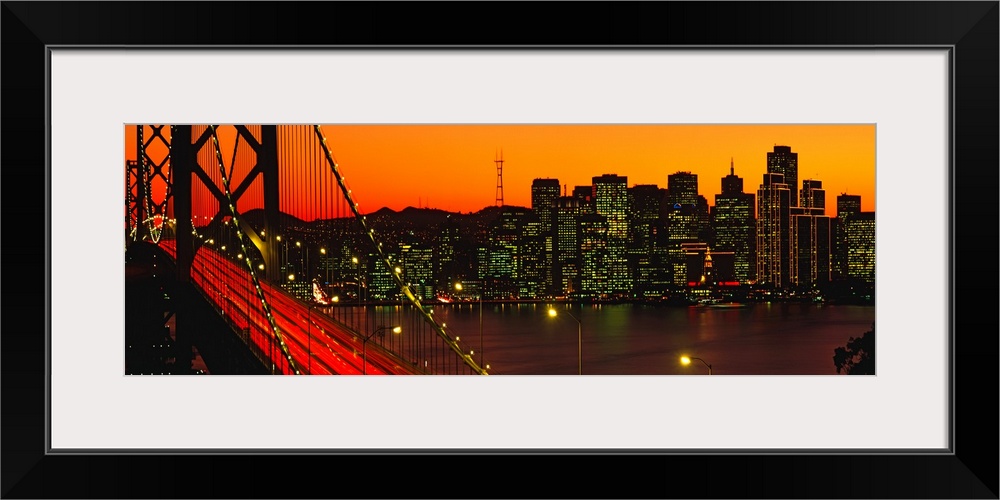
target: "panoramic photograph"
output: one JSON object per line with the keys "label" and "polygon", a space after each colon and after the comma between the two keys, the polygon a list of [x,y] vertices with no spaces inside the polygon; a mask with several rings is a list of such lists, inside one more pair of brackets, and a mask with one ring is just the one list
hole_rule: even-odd
{"label": "panoramic photograph", "polygon": [[125,294],[124,367],[125,375],[496,375],[559,376],[876,375],[875,124],[520,124],[180,124],[125,124],[124,129],[125,202],[124,225]]}

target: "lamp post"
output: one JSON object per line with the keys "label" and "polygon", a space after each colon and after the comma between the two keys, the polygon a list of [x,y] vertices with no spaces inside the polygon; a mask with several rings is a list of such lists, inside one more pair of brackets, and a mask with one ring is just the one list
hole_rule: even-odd
{"label": "lamp post", "polygon": [[[329,284],[330,280],[330,269],[329,260],[325,259],[324,257],[320,257],[321,265],[325,268],[326,274],[325,272],[326,283]],[[321,247],[319,251],[321,256],[325,256],[327,252],[326,251],[325,247]]]}
{"label": "lamp post", "polygon": [[309,274],[305,268],[305,264],[304,257],[302,249],[301,241],[296,241],[295,244],[299,254],[300,260],[299,273]]}
{"label": "lamp post", "polygon": [[[358,290],[356,299],[359,306],[361,303],[361,294],[360,271],[360,264],[359,260],[356,256],[352,256],[352,263],[354,263],[356,267],[356,281]],[[357,322],[360,323],[360,321]]]}
{"label": "lamp post", "polygon": [[[363,340],[363,374],[366,375],[367,364],[366,349],[367,342],[374,336],[378,334],[383,337],[385,329],[386,330],[390,328],[386,326],[380,326],[371,333],[366,336]],[[399,325],[391,328],[392,332],[395,334],[401,333],[402,329]]]}
{"label": "lamp post", "polygon": [[[566,310],[566,314],[578,322],[578,374],[582,376],[582,324],[581,320],[574,316]],[[559,313],[553,308],[551,306],[548,310],[549,317],[556,317]]]}
{"label": "lamp post", "polygon": [[690,357],[685,355],[680,358],[681,365],[686,366],[690,364],[692,360],[696,360],[700,361],[708,367],[708,374],[712,376],[712,365],[708,363],[704,360],[700,358],[696,357]]}
{"label": "lamp post", "polygon": [[[484,344],[483,323],[482,294],[480,289],[480,294],[477,294],[478,298],[479,320],[480,346],[480,363],[482,367],[486,367],[484,355]],[[463,285],[459,282],[454,285],[455,290],[459,291],[463,291]]]}
{"label": "lamp post", "polygon": [[360,304],[361,298],[360,265],[361,264],[357,256],[352,257],[352,262],[356,267],[356,279],[358,290],[357,299]]}
{"label": "lamp post", "polygon": [[[288,254],[287,239],[283,242],[284,250],[284,256],[281,255],[281,248],[279,245],[279,254],[278,258],[279,264],[279,271],[284,263],[287,267]],[[276,235],[276,240],[278,243],[282,243],[282,238],[280,235]]]}

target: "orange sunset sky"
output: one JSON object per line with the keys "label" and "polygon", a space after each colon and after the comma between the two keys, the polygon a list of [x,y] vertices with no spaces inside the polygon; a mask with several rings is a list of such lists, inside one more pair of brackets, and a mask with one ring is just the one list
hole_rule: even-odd
{"label": "orange sunset sky", "polygon": [[[533,178],[555,178],[571,192],[574,186],[591,185],[593,176],[615,174],[628,177],[628,185],[651,184],[666,188],[668,175],[682,170],[698,174],[699,192],[714,206],[714,196],[721,191],[721,178],[728,174],[732,157],[736,174],[744,179],[744,191],[755,194],[766,171],[766,155],[776,144],[789,146],[798,154],[799,184],[805,179],[820,179],[826,191],[827,215],[836,216],[836,196],[843,193],[861,195],[862,211],[875,211],[875,125],[322,125],[329,146],[363,213],[370,213],[384,206],[398,211],[409,206],[470,213],[495,204],[497,175],[494,155],[503,152],[503,193],[505,205],[531,207],[530,189]],[[234,128],[219,126],[220,145],[227,163],[233,149]],[[125,159],[135,159],[135,126],[125,126]],[[250,200],[239,207],[242,212],[258,203]],[[195,206],[195,213],[212,210]],[[299,209],[298,217],[311,217]]]}

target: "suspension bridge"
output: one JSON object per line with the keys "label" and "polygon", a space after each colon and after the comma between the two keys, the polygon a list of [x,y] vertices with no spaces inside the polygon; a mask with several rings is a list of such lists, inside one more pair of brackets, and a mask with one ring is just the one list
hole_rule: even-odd
{"label": "suspension bridge", "polygon": [[361,210],[362,199],[350,189],[345,171],[363,166],[341,166],[335,159],[333,143],[320,125],[127,125],[125,152],[125,262],[156,283],[145,294],[131,293],[126,273],[126,372],[144,373],[135,366],[152,343],[168,347],[169,373],[194,373],[192,346],[207,357],[244,359],[244,373],[343,375],[488,374],[489,366],[433,315],[433,309],[410,281],[409,263],[392,249],[393,235],[380,233]]}

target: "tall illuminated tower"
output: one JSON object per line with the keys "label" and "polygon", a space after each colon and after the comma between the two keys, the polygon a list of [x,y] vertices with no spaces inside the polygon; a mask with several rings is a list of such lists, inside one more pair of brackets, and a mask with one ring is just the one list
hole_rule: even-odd
{"label": "tall illuminated tower", "polygon": [[780,173],[766,173],[758,190],[757,197],[757,283],[770,284],[778,288],[786,288],[789,282],[790,246],[789,235],[791,191]]}
{"label": "tall illuminated tower", "polygon": [[876,229],[875,225],[876,221],[875,212],[860,212],[846,220],[847,258],[847,272],[848,278],[862,282],[868,285],[874,285],[876,273]]}
{"label": "tall illuminated tower", "polygon": [[660,205],[665,192],[656,185],[645,184],[634,186],[628,189],[630,198],[628,263],[633,280],[635,293],[642,297],[648,294],[657,295],[653,290],[653,284],[655,280],[654,264],[652,258],[656,226],[659,221]]}
{"label": "tall illuminated tower", "polygon": [[[785,184],[794,191],[798,185],[798,154],[793,152],[789,146],[775,145],[772,152],[767,152],[767,173],[773,173],[782,174]],[[798,199],[793,192],[790,201],[790,206],[799,206]]]}
{"label": "tall illuminated tower", "polygon": [[543,287],[549,295],[556,291],[554,273],[554,261],[553,257],[555,232],[554,221],[555,203],[560,194],[560,185],[558,179],[539,178],[533,180],[531,190],[531,207],[537,215],[540,221],[543,250],[541,257],[544,271],[543,282]]}
{"label": "tall illuminated tower", "polygon": [[680,247],[684,244],[698,243],[708,226],[709,216],[708,201],[698,193],[698,175],[690,172],[677,172],[668,176],[667,190],[661,206],[661,218],[665,221],[669,244],[669,262],[673,284],[677,286],[684,286],[687,282],[687,253]]}
{"label": "tall illuminated tower", "polygon": [[496,199],[496,206],[500,207],[504,205],[503,196],[503,188],[502,175],[503,163],[504,163],[502,150],[500,150],[499,157],[495,156],[494,162],[496,166],[497,172]]}
{"label": "tall illuminated tower", "polygon": [[833,261],[832,265],[833,279],[838,280],[847,279],[848,275],[847,221],[861,212],[861,200],[859,195],[851,195],[843,193],[837,196],[837,215],[833,222]]}
{"label": "tall illuminated tower", "polygon": [[556,295],[568,295],[579,292],[579,246],[578,241],[579,219],[584,213],[583,207],[584,202],[573,196],[563,196],[556,199],[556,208],[554,216],[555,227],[553,275],[556,286]]}
{"label": "tall illuminated tower", "polygon": [[608,263],[610,256],[610,250],[608,241],[609,225],[606,217],[596,214],[587,214],[579,217],[578,221],[579,227],[578,236],[580,268],[580,296],[584,298],[599,299],[608,298],[613,287],[610,282],[613,274]]}
{"label": "tall illuminated tower", "polygon": [[811,179],[802,180],[802,188],[800,191],[800,206],[804,208],[817,209],[825,209],[825,191],[822,187],[822,181]]}
{"label": "tall illuminated tower", "polygon": [[755,211],[755,194],[743,192],[743,179],[735,175],[732,159],[729,175],[722,178],[722,193],[715,196],[715,202],[712,212],[712,221],[715,232],[715,245],[712,250],[734,253],[734,264],[733,275],[736,281],[743,283],[756,278],[756,258],[755,254],[756,242]]}
{"label": "tall illuminated tower", "polygon": [[632,278],[629,272],[627,261],[629,230],[628,218],[629,214],[629,202],[627,184],[627,177],[613,174],[605,174],[598,177],[592,177],[595,213],[604,217],[607,225],[607,263],[608,267],[607,294],[626,294],[632,292]]}
{"label": "tall illuminated tower", "polygon": [[789,284],[803,288],[828,283],[831,278],[831,220],[825,213],[825,191],[820,180],[808,179],[803,181],[800,196],[800,206],[790,208],[790,267]]}

